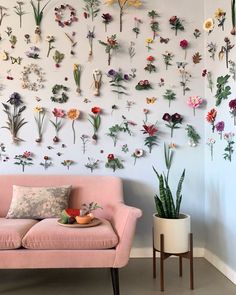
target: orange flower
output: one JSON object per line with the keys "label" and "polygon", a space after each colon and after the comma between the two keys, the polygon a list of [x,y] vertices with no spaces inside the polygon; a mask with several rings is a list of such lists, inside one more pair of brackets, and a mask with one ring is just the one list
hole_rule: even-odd
{"label": "orange flower", "polygon": [[208,113],[206,117],[206,119],[209,123],[213,123],[215,121],[217,113],[217,112],[214,108],[212,109],[211,109]]}
{"label": "orange flower", "polygon": [[78,109],[70,109],[67,113],[67,117],[72,120],[74,121],[75,120],[79,118],[80,112]]}

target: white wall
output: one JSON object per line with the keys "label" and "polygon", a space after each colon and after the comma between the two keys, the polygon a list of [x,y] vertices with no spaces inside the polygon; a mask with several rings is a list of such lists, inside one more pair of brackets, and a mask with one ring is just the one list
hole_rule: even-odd
{"label": "white wall", "polygon": [[[183,211],[189,213],[192,217],[192,226],[195,247],[203,248],[204,244],[204,202],[205,197],[204,178],[204,150],[205,146],[204,133],[204,107],[197,110],[195,118],[191,109],[187,106],[186,101],[190,95],[198,95],[204,98],[204,79],[200,76],[205,63],[194,65],[191,58],[194,53],[199,51],[203,55],[203,31],[200,38],[194,39],[193,32],[196,27],[202,31],[203,15],[203,1],[194,1],[182,0],[181,2],[173,0],[157,1],[145,1],[142,9],[129,8],[124,16],[124,32],[119,34],[118,23],[118,6],[110,7],[102,6],[101,12],[110,12],[115,19],[108,27],[108,35],[116,33],[122,48],[112,58],[111,67],[107,67],[107,59],[104,49],[97,40],[106,40],[106,36],[100,15],[92,22],[83,18],[83,1],[69,1],[77,10],[80,21],[65,29],[59,28],[54,19],[54,7],[64,2],[52,0],[46,9],[42,25],[43,42],[39,44],[40,50],[40,59],[35,61],[27,58],[24,53],[32,44],[26,45],[23,35],[27,33],[33,38],[35,25],[30,4],[24,5],[24,10],[28,12],[23,18],[23,28],[19,29],[18,17],[12,11],[16,1],[2,0],[0,4],[9,7],[8,16],[4,19],[0,29],[3,39],[0,43],[0,52],[6,49],[13,57],[23,56],[22,66],[11,65],[10,61],[0,61],[0,82],[5,86],[1,93],[1,102],[6,102],[10,94],[15,91],[20,93],[27,107],[25,114],[28,123],[20,132],[20,136],[26,141],[17,146],[12,144],[10,135],[6,130],[0,129],[0,141],[5,143],[10,160],[5,163],[0,163],[1,174],[16,173],[21,173],[20,168],[14,165],[14,156],[28,150],[34,152],[34,165],[26,168],[26,173],[33,174],[86,174],[90,173],[84,166],[89,156],[101,160],[100,169],[95,171],[95,175],[113,174],[104,167],[107,154],[114,153],[124,160],[125,169],[116,172],[115,175],[122,177],[124,181],[125,197],[127,203],[141,208],[144,214],[138,225],[134,247],[139,255],[151,255],[151,238],[152,216],[154,209],[153,195],[157,190],[157,183],[152,168],[152,164],[160,171],[165,170],[163,152],[163,143],[173,141],[178,145],[171,173],[171,183],[174,188],[184,167],[186,170],[186,177],[184,185]],[[54,107],[61,107],[67,111],[70,107],[75,107],[81,110],[82,115],[76,124],[77,140],[76,144],[72,145],[72,134],[70,122],[66,122],[60,134],[62,141],[56,145],[51,142],[55,132],[49,122],[50,113]],[[138,160],[135,167],[131,155],[135,148],[144,148],[144,135],[142,134],[143,108],[150,109],[149,122],[154,124],[157,120],[160,131],[158,146],[154,148],[152,154],[147,153],[145,158]],[[137,69],[137,79],[126,84],[130,95],[119,100],[112,94],[108,79],[105,74],[110,69],[119,67],[126,73],[133,67]],[[20,75],[23,66],[36,61],[46,71],[46,80],[44,89],[36,93],[21,88]],[[89,143],[86,154],[82,155],[80,136],[85,133],[92,136],[92,128],[88,121],[88,115],[92,106],[99,106],[103,109],[102,122],[99,134],[99,140],[96,145]],[[176,61],[183,61],[184,51],[178,46],[181,39],[186,39],[191,42],[187,54],[188,69],[192,76],[190,84],[191,91],[183,97],[179,82],[179,77]],[[157,10],[160,15],[160,36],[171,39],[167,45],[160,43],[158,38],[152,46],[153,50],[148,53],[145,44],[146,38],[151,36],[147,14],[152,9]],[[113,147],[112,140],[107,137],[108,128],[116,123],[120,123],[122,114],[136,122],[137,126],[133,128],[134,136],[121,135],[116,148]],[[40,104],[48,110],[43,142],[39,144],[35,143],[37,136],[33,113],[33,108],[37,105],[36,96],[41,99]],[[67,55],[59,69],[55,68],[52,58],[53,50],[50,58],[46,58],[47,44],[44,40],[47,35],[52,35],[56,37],[55,48]],[[175,130],[173,139],[170,138],[170,131],[162,121],[162,117],[165,112],[178,112],[184,116],[184,122],[180,130]],[[50,102],[51,88],[56,83],[67,85],[70,89],[68,103],[61,105]],[[101,97],[93,97],[93,90],[90,86],[92,82],[92,72],[96,67],[104,72]],[[202,137],[201,144],[195,148],[189,147],[185,129],[187,123],[192,124]],[[72,70],[74,63],[82,64],[83,69],[81,81],[82,97],[77,96],[73,79]],[[184,20],[185,32],[179,32],[177,38],[170,28],[168,20],[174,14]],[[86,38],[88,26],[91,30],[95,25],[94,56],[93,62],[88,62],[88,43]],[[78,44],[74,58],[69,55],[70,45],[64,35],[65,31],[71,33],[75,31]],[[143,70],[146,64],[145,58],[151,54],[156,58],[157,73],[149,74]],[[140,92],[133,89],[139,80],[148,78],[153,83],[153,90]],[[165,90],[171,86],[177,94],[177,98],[169,110],[168,102],[161,98]],[[19,38],[14,50],[10,49],[8,38],[4,32],[7,26],[12,27],[14,34]],[[167,50],[174,53],[173,66],[166,71],[161,55]],[[141,33],[137,40],[132,30],[135,15],[145,22],[140,26]],[[39,164],[45,154],[52,158],[54,166],[45,171]],[[137,54],[131,64],[128,55],[128,48],[130,41],[135,41]],[[59,163],[65,159],[72,159],[77,163],[68,171]],[[157,97],[157,102],[151,106],[146,104],[146,97]],[[134,100],[135,104],[129,112],[126,108],[126,100]],[[14,80],[10,81],[5,78],[8,69],[12,69]],[[130,153],[126,154],[120,150],[124,143],[128,144]],[[111,115],[111,108],[112,104],[117,104],[120,108]],[[1,110],[0,125],[4,125],[6,119],[5,115]],[[160,78],[164,78],[166,85],[160,88],[158,84]],[[92,102],[87,104],[82,101],[87,98]],[[62,157],[57,157],[56,152],[62,152]],[[62,142],[68,147],[61,149]],[[54,146],[52,150],[47,149],[48,145]],[[64,81],[65,76],[69,78],[68,82]],[[99,150],[105,150],[102,155]]]}
{"label": "white wall", "polygon": [[[232,162],[226,161],[223,158],[224,149],[227,141],[219,139],[218,133],[212,134],[210,126],[206,123],[206,131],[205,138],[212,137],[216,139],[216,143],[214,147],[214,161],[212,162],[210,158],[209,148],[206,145],[205,156],[206,202],[205,210],[206,230],[206,257],[230,278],[230,279],[236,283],[236,259],[235,255],[236,241],[235,225],[236,221],[235,212],[235,171],[236,165],[235,158],[235,154],[233,154]],[[230,1],[220,1],[205,1],[205,18],[212,17],[217,8],[222,7],[226,12],[225,32],[221,31],[221,29],[216,27],[212,33],[206,37],[205,45],[212,41],[218,44],[218,52],[224,43],[224,39],[227,35],[233,44],[235,44],[235,37],[230,35],[231,25],[231,16]],[[230,84],[232,93],[228,100],[223,101],[221,105],[216,108],[218,112],[216,122],[223,120],[225,123],[225,132],[235,132],[235,128],[232,117],[229,112],[228,104],[230,100],[235,98],[236,90],[236,85],[232,78],[230,78]],[[229,74],[224,61],[220,61],[216,55],[216,60],[209,59],[209,55],[206,52],[206,68],[214,73],[214,81],[219,76]],[[215,97],[216,89],[215,87],[212,95],[206,87],[206,96],[209,102],[208,107],[208,111],[215,106]],[[235,61],[236,46],[230,53],[230,58]]]}

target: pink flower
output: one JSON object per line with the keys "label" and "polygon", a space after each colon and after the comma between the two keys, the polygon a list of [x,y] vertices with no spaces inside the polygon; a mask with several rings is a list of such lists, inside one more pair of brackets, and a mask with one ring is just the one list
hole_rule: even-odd
{"label": "pink flower", "polygon": [[52,111],[52,112],[55,117],[60,118],[64,117],[65,113],[62,109],[53,108],[55,109]]}
{"label": "pink flower", "polygon": [[184,39],[180,41],[180,46],[182,49],[186,49],[189,45],[189,42],[185,39]]}
{"label": "pink flower", "polygon": [[145,108],[146,109],[143,109],[144,114],[148,114],[149,112],[149,110]]}
{"label": "pink flower", "polygon": [[192,107],[194,111],[194,116],[195,114],[195,109],[199,107],[203,102],[203,99],[198,96],[192,96],[187,100],[187,104],[191,107]]}
{"label": "pink flower", "polygon": [[26,151],[23,153],[23,157],[26,158],[32,157],[30,156],[32,155],[31,152],[27,151]]}

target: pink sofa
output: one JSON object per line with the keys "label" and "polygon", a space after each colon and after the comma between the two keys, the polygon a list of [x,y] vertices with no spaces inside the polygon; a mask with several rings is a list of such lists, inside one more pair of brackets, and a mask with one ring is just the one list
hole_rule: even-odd
{"label": "pink sofa", "polygon": [[[8,175],[1,175],[0,181],[0,269],[47,268],[110,268],[112,277],[113,289],[115,295],[119,294],[119,286],[118,269],[124,266],[128,263],[132,242],[134,236],[137,219],[142,215],[141,210],[124,204],[122,182],[119,178],[108,176],[76,176]],[[103,220],[102,224],[96,227],[86,228],[81,229],[77,228],[66,228],[61,226],[56,223],[57,219],[45,219],[40,221],[25,219],[5,219],[7,213],[11,202],[12,192],[12,185],[35,186],[51,186],[68,185],[72,185],[72,191],[70,199],[70,207],[77,208],[82,204],[94,201],[102,206],[104,210],[96,210],[95,216]]]}

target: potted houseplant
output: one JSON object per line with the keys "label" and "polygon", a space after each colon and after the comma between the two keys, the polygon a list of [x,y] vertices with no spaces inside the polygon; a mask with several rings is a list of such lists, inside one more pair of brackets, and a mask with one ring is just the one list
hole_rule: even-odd
{"label": "potted houseplant", "polygon": [[180,209],[182,198],[182,186],[185,176],[185,168],[183,171],[179,180],[176,192],[176,199],[174,200],[173,194],[171,191],[169,184],[169,174],[173,158],[173,145],[168,146],[164,145],[165,158],[165,162],[167,170],[167,174],[163,173],[160,175],[154,167],[153,168],[159,182],[159,194],[156,194],[154,198],[157,212],[153,216],[153,236],[154,248],[159,251],[161,250],[160,239],[162,233],[164,236],[164,252],[174,254],[189,252],[190,217],[191,216],[181,213],[180,214]]}

